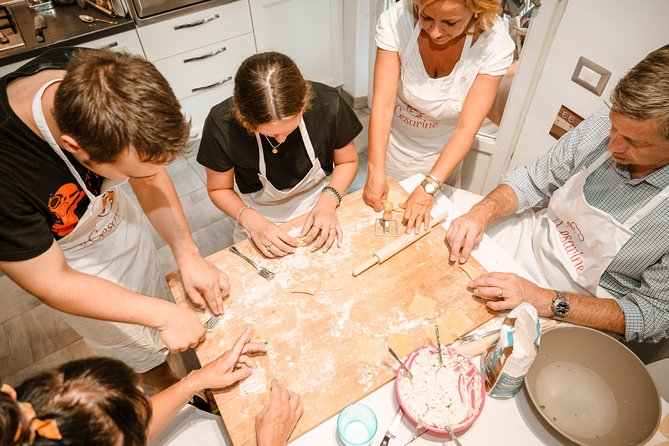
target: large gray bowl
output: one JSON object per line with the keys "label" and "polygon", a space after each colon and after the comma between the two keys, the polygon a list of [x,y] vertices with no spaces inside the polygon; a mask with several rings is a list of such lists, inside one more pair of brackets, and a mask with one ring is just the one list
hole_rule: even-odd
{"label": "large gray bowl", "polygon": [[597,330],[575,326],[555,328],[542,334],[538,354],[525,379],[525,386],[531,400],[540,414],[553,428],[573,442],[585,446],[643,445],[653,436],[659,425],[661,416],[661,403],[655,384],[643,364],[629,349],[613,338]]}

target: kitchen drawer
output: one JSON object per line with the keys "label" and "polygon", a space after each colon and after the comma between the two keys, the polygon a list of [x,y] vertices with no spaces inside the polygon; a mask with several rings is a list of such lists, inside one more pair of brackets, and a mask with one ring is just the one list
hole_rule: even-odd
{"label": "kitchen drawer", "polygon": [[[180,100],[182,107],[182,111],[186,117],[191,120],[191,136],[194,140],[201,138],[201,134],[205,119],[213,106],[232,96],[234,84],[231,77],[230,80],[225,82],[218,86],[195,93],[188,97]],[[226,79],[234,74],[226,74],[220,79]]]}
{"label": "kitchen drawer", "polygon": [[227,39],[249,33],[253,31],[249,9],[248,0],[239,0],[226,4],[141,27],[137,29],[147,60],[156,61],[175,55],[183,53]]}
{"label": "kitchen drawer", "polygon": [[107,49],[126,52],[140,56],[144,58],[145,56],[136,31],[134,30],[127,31],[102,38],[79,45],[77,46],[99,49]]}
{"label": "kitchen drawer", "polygon": [[167,79],[174,90],[177,97],[182,98],[192,95],[192,88],[208,85],[230,75],[234,75],[241,62],[247,57],[255,53],[255,44],[252,32],[234,38],[219,42],[175,56],[160,60],[154,63],[159,70]]}

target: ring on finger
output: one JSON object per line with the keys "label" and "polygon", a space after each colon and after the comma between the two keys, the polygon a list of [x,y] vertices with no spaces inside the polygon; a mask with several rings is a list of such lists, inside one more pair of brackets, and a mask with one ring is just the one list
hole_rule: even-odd
{"label": "ring on finger", "polygon": [[503,298],[503,292],[504,292],[503,288],[500,287],[499,290],[498,296],[499,298]]}
{"label": "ring on finger", "polygon": [[265,244],[265,248],[267,251],[271,251],[273,245],[271,243],[266,245]]}

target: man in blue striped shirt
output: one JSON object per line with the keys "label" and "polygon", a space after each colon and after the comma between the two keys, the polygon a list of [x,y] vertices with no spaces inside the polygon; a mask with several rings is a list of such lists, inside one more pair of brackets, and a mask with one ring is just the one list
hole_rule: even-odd
{"label": "man in blue striped shirt", "polygon": [[[628,341],[660,341],[669,335],[669,44],[649,54],[622,78],[612,93],[612,108],[599,111],[562,137],[546,154],[530,166],[516,168],[507,173],[501,184],[466,214],[454,221],[448,230],[447,241],[451,247],[451,261],[465,262],[485,230],[527,270],[536,281],[531,282],[513,274],[501,273],[486,274],[472,281],[473,293],[490,300],[487,305],[494,310],[510,309],[524,301],[534,304],[541,316],[551,317],[620,334]],[[535,214],[530,208],[547,206]]]}

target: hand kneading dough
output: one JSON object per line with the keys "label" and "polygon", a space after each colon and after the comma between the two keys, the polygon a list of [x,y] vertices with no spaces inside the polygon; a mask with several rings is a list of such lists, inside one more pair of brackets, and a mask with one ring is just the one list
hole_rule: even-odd
{"label": "hand kneading dough", "polygon": [[261,368],[251,370],[252,374],[243,381],[241,383],[239,388],[241,396],[258,395],[266,392],[266,379],[265,370]]}
{"label": "hand kneading dough", "polygon": [[409,335],[401,333],[391,333],[387,340],[389,347],[402,359],[414,350],[415,341],[413,337]]}
{"label": "hand kneading dough", "polygon": [[413,299],[408,308],[408,310],[410,313],[430,319],[433,317],[436,304],[436,300],[423,296],[419,294],[416,294]]}

